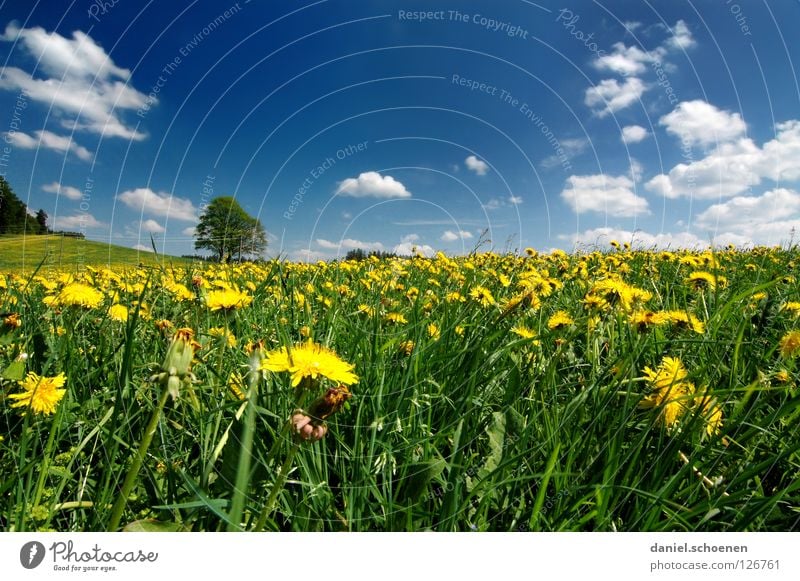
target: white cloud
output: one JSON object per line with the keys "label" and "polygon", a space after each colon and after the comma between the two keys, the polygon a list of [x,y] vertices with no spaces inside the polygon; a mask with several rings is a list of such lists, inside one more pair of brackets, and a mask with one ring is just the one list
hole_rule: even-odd
{"label": "white cloud", "polygon": [[666,41],[666,45],[672,49],[683,50],[694,47],[696,43],[689,28],[684,20],[678,20],[672,28],[672,36]]}
{"label": "white cloud", "polygon": [[485,175],[489,168],[488,164],[473,155],[469,155],[465,160],[465,164],[468,169],[474,172],[478,175]]}
{"label": "white cloud", "polygon": [[654,177],[644,186],[649,190],[671,198],[684,196],[700,199],[713,199],[733,196],[747,191],[749,187],[759,185],[765,178],[776,182],[800,180],[800,121],[793,120],[776,125],[777,136],[759,148],[750,138],[741,138],[735,141],[721,144],[707,156],[697,161],[686,164],[681,163],[672,168],[667,175],[662,174]]}
{"label": "white cloud", "polygon": [[147,219],[139,223],[139,228],[140,232],[145,232],[153,234],[163,233],[166,231],[164,227],[156,221],[152,219]]}
{"label": "white cloud", "polygon": [[149,252],[153,253],[153,249],[152,246],[150,246],[143,244],[137,244],[133,246],[132,245],[132,249],[140,251]]}
{"label": "white cloud", "polygon": [[567,138],[558,142],[564,155],[553,154],[543,159],[540,164],[543,168],[548,169],[564,164],[566,155],[567,158],[576,156],[586,149],[589,143],[588,138]]}
{"label": "white cloud", "polygon": [[642,26],[642,23],[638,21],[627,21],[623,22],[623,24],[627,31],[632,32],[633,32]]}
{"label": "white cloud", "polygon": [[643,165],[636,159],[632,158],[630,160],[630,173],[631,179],[635,182],[639,182],[643,175],[644,169]]}
{"label": "white cloud", "polygon": [[441,239],[442,241],[449,242],[460,240],[472,239],[473,235],[470,231],[459,230],[456,232],[448,230],[442,234]]}
{"label": "white cloud", "polygon": [[184,236],[190,237],[194,237],[196,233],[196,227],[191,226],[193,227],[188,227],[183,229],[180,233]]}
{"label": "white cloud", "polygon": [[55,32],[49,33],[41,27],[20,29],[13,21],[0,36],[0,41],[16,43],[16,47],[28,53],[37,63],[37,69],[43,72],[46,78],[34,78],[32,74],[16,67],[6,67],[0,77],[0,88],[12,91],[24,91],[30,99],[41,102],[74,117],[63,121],[64,126],[99,134],[140,140],[146,136],[125,123],[120,116],[121,112],[139,109],[147,103],[147,96],[133,88],[129,83],[131,74],[129,70],[117,66],[107,53],[88,35],[80,31],[72,32],[72,38],[66,38]]}
{"label": "white cloud", "polygon": [[646,128],[638,125],[623,126],[621,137],[623,142],[627,144],[631,144],[640,142],[649,136],[649,134]]}
{"label": "white cloud", "polygon": [[518,205],[523,203],[523,198],[520,196],[516,196],[513,195],[509,196],[508,201],[511,205]]}
{"label": "white cloud", "polygon": [[[701,238],[689,232],[672,233],[668,232],[653,234],[639,230],[634,232],[606,227],[602,227],[588,230],[584,232],[564,237],[577,245],[607,248],[610,241],[615,240],[621,243],[629,243],[633,248],[644,249],[658,248],[663,249],[694,249],[710,247],[710,240]],[[714,246],[723,247],[728,244],[745,245],[752,243],[748,238],[731,234],[725,234],[713,238]]]}
{"label": "white cloud", "polygon": [[25,149],[33,149],[42,148],[49,149],[65,154],[69,152],[73,153],[80,159],[84,161],[90,161],[93,156],[89,150],[82,146],[76,143],[70,138],[65,136],[61,136],[46,130],[39,130],[34,133],[35,137],[21,132],[5,133],[5,140],[16,146]]}
{"label": "white cloud", "polygon": [[389,176],[382,176],[376,171],[362,173],[356,178],[350,178],[346,179],[340,183],[336,193],[338,195],[360,198],[370,197],[379,198],[410,198],[411,194],[402,183]]}
{"label": "white cloud", "polygon": [[401,243],[416,242],[420,240],[420,236],[415,233],[410,233],[401,237]]}
{"label": "white cloud", "polygon": [[344,250],[361,249],[367,251],[382,251],[384,248],[383,244],[379,242],[367,242],[354,239],[343,239],[338,242],[334,242],[323,239],[317,239],[316,242],[322,248],[334,250]]}
{"label": "white cloud", "polygon": [[636,195],[633,191],[634,182],[628,176],[609,176],[602,174],[581,176],[571,175],[567,180],[569,186],[561,192],[561,196],[571,207],[576,213],[581,214],[590,211],[597,212],[616,217],[630,217],[650,213],[646,199]]}
{"label": "white cloud", "polygon": [[198,220],[196,208],[190,200],[178,197],[165,192],[155,192],[148,188],[139,188],[123,192],[116,197],[128,207],[143,213],[181,221],[194,221]]}
{"label": "white cloud", "polygon": [[402,256],[412,256],[420,254],[427,257],[432,257],[436,252],[430,245],[420,245],[409,242],[396,245],[392,250],[393,253]]}
{"label": "white cloud", "polygon": [[42,190],[48,193],[53,193],[73,201],[80,200],[84,194],[81,191],[74,187],[70,186],[65,186],[56,182],[51,183],[42,186]]}
{"label": "white cloud", "polygon": [[92,215],[88,213],[79,213],[69,216],[54,216],[52,224],[53,230],[65,230],[70,231],[92,229],[105,228],[106,224],[98,220]]}
{"label": "white cloud", "polygon": [[785,221],[800,212],[800,195],[795,191],[783,188],[779,188],[766,192],[759,196],[739,196],[722,203],[712,205],[700,214],[697,218],[697,225],[703,228],[716,229],[731,229],[743,232],[753,229],[761,230],[773,224]]}
{"label": "white cloud", "polygon": [[628,77],[622,84],[616,79],[603,79],[599,84],[587,89],[585,95],[585,104],[594,110],[596,116],[603,117],[626,108],[638,101],[647,87],[638,77]]}
{"label": "white cloud", "polygon": [[612,45],[612,52],[598,56],[593,62],[593,66],[600,71],[608,71],[625,76],[632,75],[638,75],[644,73],[646,69],[646,65],[658,60],[663,54],[663,49],[657,49],[653,53],[647,52],[635,46],[625,46],[623,42],[618,42]]}
{"label": "white cloud", "polygon": [[672,134],[688,144],[712,145],[717,143],[730,141],[743,135],[746,130],[746,126],[739,113],[733,113],[721,110],[703,100],[683,101],[671,112],[659,119],[659,125],[664,126],[667,132]]}
{"label": "white cloud", "polygon": [[314,262],[327,260],[333,258],[329,253],[317,251],[309,249],[300,249],[289,253],[288,257],[291,261],[300,262]]}

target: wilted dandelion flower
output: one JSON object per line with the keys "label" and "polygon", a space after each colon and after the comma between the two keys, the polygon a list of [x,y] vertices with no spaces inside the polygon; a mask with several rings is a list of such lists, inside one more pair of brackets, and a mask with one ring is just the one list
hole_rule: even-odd
{"label": "wilted dandelion flower", "polygon": [[53,299],[53,306],[79,306],[89,308],[97,307],[104,300],[104,295],[98,290],[91,286],[80,283],[72,283],[65,286]]}
{"label": "wilted dandelion flower", "polygon": [[559,330],[563,328],[567,327],[573,324],[573,320],[571,316],[565,310],[560,310],[555,313],[549,318],[547,323],[548,329],[553,330]]}
{"label": "wilted dandelion flower", "polygon": [[291,383],[295,388],[304,378],[315,380],[322,377],[341,384],[350,385],[358,382],[358,378],[353,372],[354,366],[342,360],[331,350],[310,340],[305,343],[293,346],[290,351],[287,347],[282,347],[267,354],[262,362],[261,369],[275,372],[287,372],[291,374]]}
{"label": "wilted dandelion flower", "polygon": [[210,291],[206,297],[206,304],[212,311],[217,310],[231,310],[249,306],[253,300],[251,296],[238,290],[233,288]]}
{"label": "wilted dandelion flower", "polygon": [[800,354],[800,331],[794,330],[785,334],[781,339],[779,343],[779,349],[782,356],[786,358],[792,358]]}
{"label": "wilted dandelion flower", "polygon": [[11,394],[7,397],[17,401],[9,407],[29,409],[35,413],[51,415],[67,391],[63,387],[67,379],[63,372],[54,377],[44,377],[32,372],[27,374],[25,379],[18,382],[23,389],[22,393]]}

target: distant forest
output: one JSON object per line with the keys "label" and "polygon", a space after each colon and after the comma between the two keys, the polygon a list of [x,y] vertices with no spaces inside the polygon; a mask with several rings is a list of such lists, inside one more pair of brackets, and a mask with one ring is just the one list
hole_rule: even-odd
{"label": "distant forest", "polygon": [[30,235],[51,234],[62,234],[77,237],[83,237],[82,233],[66,232],[54,232],[48,225],[48,215],[42,208],[33,214],[30,213],[27,206],[14,192],[4,177],[0,175],[0,235],[17,235],[26,234]]}

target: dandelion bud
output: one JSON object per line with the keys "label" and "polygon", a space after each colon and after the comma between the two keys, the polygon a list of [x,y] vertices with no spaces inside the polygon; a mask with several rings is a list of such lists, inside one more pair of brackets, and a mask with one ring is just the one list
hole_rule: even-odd
{"label": "dandelion bud", "polygon": [[189,373],[194,353],[200,346],[194,339],[194,334],[192,330],[188,328],[182,328],[177,330],[173,338],[162,366],[162,370],[181,379]]}

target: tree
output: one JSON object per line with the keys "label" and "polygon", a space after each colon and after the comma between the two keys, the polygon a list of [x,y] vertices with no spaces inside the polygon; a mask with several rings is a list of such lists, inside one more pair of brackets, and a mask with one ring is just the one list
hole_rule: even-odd
{"label": "tree", "polygon": [[4,177],[0,175],[0,234],[22,234],[28,232],[36,232],[36,224],[28,217],[26,205],[17,197]]}
{"label": "tree", "polygon": [[35,219],[39,229],[39,234],[48,234],[50,231],[47,225],[48,215],[43,209],[39,209],[35,215]]}
{"label": "tree", "polygon": [[266,249],[267,243],[265,230],[258,219],[250,216],[232,196],[216,197],[210,202],[201,216],[195,235],[195,250],[210,250],[220,262],[229,261],[235,256],[241,261],[244,256],[261,254]]}

